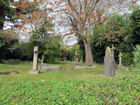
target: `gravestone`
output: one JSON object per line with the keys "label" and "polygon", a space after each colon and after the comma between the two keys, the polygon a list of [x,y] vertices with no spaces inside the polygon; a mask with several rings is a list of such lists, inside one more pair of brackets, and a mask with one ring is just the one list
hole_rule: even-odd
{"label": "gravestone", "polygon": [[34,50],[33,63],[33,69],[29,71],[29,74],[39,74],[40,72],[41,71],[37,70],[37,64],[38,52],[38,46],[34,46]]}
{"label": "gravestone", "polygon": [[39,69],[42,69],[42,67],[44,59],[44,53],[42,56],[42,60],[38,58],[39,62],[40,62]]}
{"label": "gravestone", "polygon": [[115,75],[115,61],[113,56],[112,55],[111,51],[109,47],[106,48],[106,49],[104,61],[105,74],[105,78],[106,77],[110,76],[108,77],[114,77]]}
{"label": "gravestone", "polygon": [[43,60],[39,59],[38,58],[39,62],[41,62],[39,66],[39,71],[57,71],[62,68],[61,65],[54,66],[46,64],[43,63],[44,59],[44,55],[43,54],[42,59]]}
{"label": "gravestone", "polygon": [[114,56],[114,52],[115,48],[113,44],[111,49],[112,53],[113,58]]}
{"label": "gravestone", "polygon": [[80,63],[83,63],[83,56],[81,56]]}
{"label": "gravestone", "polygon": [[80,65],[78,57],[77,51],[75,51],[76,60],[75,63],[76,68],[78,66],[79,68]]}
{"label": "gravestone", "polygon": [[[111,50],[112,54],[112,57],[113,55],[114,61],[115,61],[114,54],[114,52],[115,48],[113,44]],[[115,65],[116,70],[117,68],[117,66],[115,62]]]}
{"label": "gravestone", "polygon": [[120,52],[118,56],[119,58],[119,69],[122,69],[121,59],[122,53]]}

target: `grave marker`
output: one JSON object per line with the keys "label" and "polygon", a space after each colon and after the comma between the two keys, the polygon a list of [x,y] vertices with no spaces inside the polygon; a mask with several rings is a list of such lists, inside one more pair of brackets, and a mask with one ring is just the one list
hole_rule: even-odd
{"label": "grave marker", "polygon": [[109,47],[106,48],[106,49],[104,61],[105,74],[105,78],[106,77],[110,76],[108,77],[114,77],[115,75],[115,61],[113,56],[112,55],[111,51]]}
{"label": "grave marker", "polygon": [[34,51],[33,64],[33,69],[29,71],[29,74],[39,74],[41,72],[37,70],[37,64],[38,52],[38,46],[34,46]]}
{"label": "grave marker", "polygon": [[122,69],[121,59],[122,55],[121,51],[118,56],[119,58],[119,69]]}
{"label": "grave marker", "polygon": [[113,58],[114,56],[114,52],[115,48],[113,44],[111,49],[112,53]]}
{"label": "grave marker", "polygon": [[80,63],[83,63],[83,56],[81,56]]}

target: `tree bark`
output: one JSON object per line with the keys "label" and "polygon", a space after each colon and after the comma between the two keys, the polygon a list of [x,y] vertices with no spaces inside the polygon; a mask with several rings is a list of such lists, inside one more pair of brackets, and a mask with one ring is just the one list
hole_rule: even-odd
{"label": "tree bark", "polygon": [[85,64],[91,64],[92,65],[93,64],[93,60],[91,48],[90,39],[89,41],[84,38],[83,40],[85,47],[85,51],[86,57]]}
{"label": "tree bark", "polygon": [[4,17],[4,12],[3,7],[0,7],[0,29],[4,30],[3,29],[4,21],[5,18]]}

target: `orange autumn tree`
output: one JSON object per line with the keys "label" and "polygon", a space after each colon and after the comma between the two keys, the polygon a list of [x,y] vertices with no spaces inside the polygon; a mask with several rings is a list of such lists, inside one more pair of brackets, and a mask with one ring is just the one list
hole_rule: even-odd
{"label": "orange autumn tree", "polygon": [[129,32],[128,33],[129,22],[128,24],[129,19],[129,15],[127,14],[122,14],[124,15],[118,14],[114,13],[116,14],[110,14],[107,19],[106,22],[105,22],[102,24],[98,26],[95,27],[97,28],[94,28],[93,34],[96,35],[92,37],[92,42],[94,42],[96,47],[98,46],[99,47],[104,46],[102,45],[106,44],[106,42],[111,43],[113,44],[118,43],[121,41],[123,41],[127,39],[127,36]]}
{"label": "orange autumn tree", "polygon": [[[91,46],[90,41],[91,43],[91,39],[93,28],[97,26],[98,25],[102,24],[108,18],[106,18],[109,13],[114,12],[123,12],[123,10],[126,10],[129,6],[130,5],[135,4],[137,0],[62,0],[62,4],[61,9],[64,11],[61,13],[66,14],[61,17],[65,17],[64,18],[63,22],[65,23],[61,25],[66,25],[66,26],[70,27],[71,26],[70,30],[66,35],[74,34],[78,36],[78,38],[82,39],[84,43],[85,48],[86,60],[85,64],[93,64],[93,62]],[[67,21],[67,25],[66,24]]]}
{"label": "orange autumn tree", "polygon": [[[71,29],[67,32],[63,33],[63,37],[70,35],[73,37],[73,34],[77,35],[78,37],[79,38],[83,40],[85,48],[86,60],[86,64],[93,64],[93,61],[91,47],[90,43],[92,34],[92,29],[98,25],[103,23],[106,19],[106,18],[109,13],[107,12],[119,11],[123,12],[123,8],[124,9],[128,8],[128,5],[132,5],[132,4],[136,3],[136,0],[55,0],[36,0],[32,1],[28,0],[21,0],[18,2],[13,2],[13,6],[14,5],[19,9],[19,13],[14,17],[18,16],[21,20],[18,25],[20,30],[22,30],[22,34],[29,35],[33,35],[33,33],[43,27],[45,31],[45,35],[44,33],[42,38],[42,35],[38,34],[39,40],[50,42],[49,41],[51,37],[52,36],[54,36],[54,31],[55,31],[51,26],[54,21],[58,24],[58,25],[70,28]],[[48,18],[50,20],[49,25],[45,26],[44,25],[46,22]],[[52,41],[49,43],[51,44],[54,42]],[[57,18],[61,16],[61,18]],[[46,37],[49,35],[50,37]],[[61,35],[61,34],[62,33],[58,34]]]}
{"label": "orange autumn tree", "polygon": [[[32,1],[28,0],[19,0],[21,1],[11,3],[20,11],[13,17],[21,19],[18,23],[18,33],[28,37],[33,38],[30,40],[34,40],[43,42],[47,42],[52,45],[56,47],[57,47],[54,43],[55,39],[56,41],[55,37],[59,38],[60,40],[60,37],[55,35],[55,31],[53,27],[55,22],[56,14],[55,15],[52,11],[57,8],[56,3],[58,4],[60,3],[56,1],[46,0],[36,0]],[[32,37],[33,35],[37,37]]]}

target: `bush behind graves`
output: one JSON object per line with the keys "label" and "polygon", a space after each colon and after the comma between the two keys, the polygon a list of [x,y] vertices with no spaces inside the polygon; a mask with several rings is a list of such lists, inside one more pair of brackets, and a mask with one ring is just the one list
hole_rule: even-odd
{"label": "bush behind graves", "polygon": [[122,61],[123,65],[128,66],[133,63],[133,55],[132,54],[127,52],[125,54],[123,51],[122,56],[123,54],[122,59]]}
{"label": "bush behind graves", "polygon": [[133,49],[136,51],[133,52],[134,58],[134,60],[133,58],[136,68],[139,69],[140,67],[140,45],[136,45],[136,48]]}
{"label": "bush behind graves", "polygon": [[108,78],[89,79],[85,80],[77,80],[73,79],[65,80],[53,81],[47,82],[43,81],[37,82],[23,82],[25,81],[17,82],[0,82],[0,88],[1,86],[0,94],[1,98],[0,99],[0,103],[1,105],[8,104],[12,105],[19,104],[37,105],[38,104],[46,105],[57,104],[71,105],[76,104],[77,105],[102,104],[104,105],[109,104],[113,105],[120,104],[140,104],[140,78],[136,73],[136,76],[130,77],[131,76],[126,77]]}

